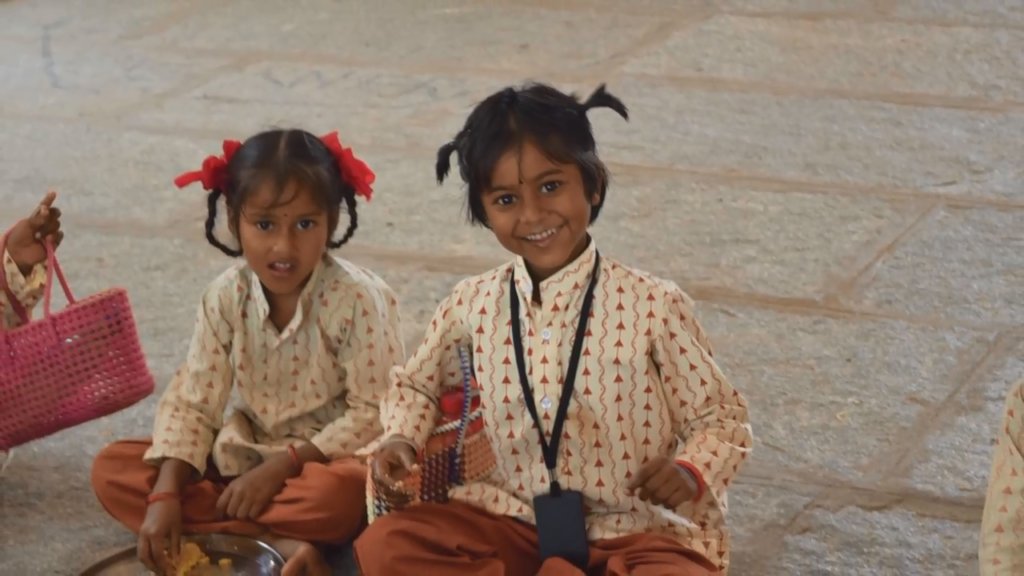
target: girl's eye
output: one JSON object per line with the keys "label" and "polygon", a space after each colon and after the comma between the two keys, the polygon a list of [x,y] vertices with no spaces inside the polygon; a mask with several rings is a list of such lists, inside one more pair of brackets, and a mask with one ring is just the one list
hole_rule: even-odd
{"label": "girl's eye", "polygon": [[510,194],[506,194],[499,196],[495,199],[495,203],[500,206],[509,206],[515,202],[515,197]]}
{"label": "girl's eye", "polygon": [[273,224],[268,220],[260,220],[255,222],[255,226],[258,230],[263,231],[268,231],[272,228]]}
{"label": "girl's eye", "polygon": [[298,222],[297,225],[300,230],[308,230],[313,228],[316,224],[315,220],[307,219],[303,219]]}
{"label": "girl's eye", "polygon": [[541,189],[544,193],[549,193],[553,192],[562,186],[562,182],[558,181],[550,181],[542,184]]}

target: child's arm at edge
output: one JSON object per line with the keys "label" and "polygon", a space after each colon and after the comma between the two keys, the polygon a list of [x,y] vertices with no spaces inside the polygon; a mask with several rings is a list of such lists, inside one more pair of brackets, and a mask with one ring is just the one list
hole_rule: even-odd
{"label": "child's arm at edge", "polygon": [[1020,443],[1024,436],[1024,379],[1014,386],[1006,397],[1004,415],[998,434],[984,508],[979,541],[979,565],[982,576],[1014,573],[1024,567],[1024,533],[1018,533],[1013,523],[1024,514],[1024,499],[1020,496],[1024,486],[1024,458]]}
{"label": "child's arm at edge", "polygon": [[30,216],[18,221],[8,232],[0,232],[6,239],[3,250],[0,250],[0,271],[11,293],[0,289],[0,327],[7,329],[17,327],[23,322],[10,302],[11,295],[28,315],[42,296],[45,284],[46,260],[45,242],[52,241],[55,248],[60,245],[64,235],[60,224],[61,211],[53,205],[58,195],[51,191],[46,194]]}
{"label": "child's arm at edge", "polygon": [[698,485],[697,501],[709,498],[720,505],[725,490],[752,449],[752,435],[746,401],[729,383],[711,356],[709,345],[701,327],[694,317],[692,301],[677,287],[673,286],[666,296],[666,321],[655,339],[655,358],[659,369],[680,443],[673,459],[693,475]]}

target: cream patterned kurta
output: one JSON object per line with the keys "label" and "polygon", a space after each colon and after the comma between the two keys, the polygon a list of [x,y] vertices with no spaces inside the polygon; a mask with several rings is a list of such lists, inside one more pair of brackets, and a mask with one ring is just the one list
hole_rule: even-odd
{"label": "cream patterned kurta", "polygon": [[[588,511],[589,538],[604,539],[642,532],[666,533],[723,567],[728,564],[728,537],[725,526],[726,490],[753,444],[745,400],[731,387],[714,362],[705,335],[693,316],[693,303],[676,285],[627,268],[602,256],[594,306],[560,448],[559,479],[563,487],[582,491]],[[521,259],[486,274],[461,282],[437,310],[421,347],[404,367],[395,368],[393,386],[381,411],[386,435],[402,434],[421,447],[432,429],[440,387],[459,385],[458,346],[469,346],[481,390],[485,428],[497,456],[498,469],[485,480],[453,489],[451,497],[493,512],[533,522],[532,497],[548,490],[548,479],[535,426],[523,401],[511,338],[508,284],[513,268],[519,294],[528,370],[538,403],[547,394],[551,407],[541,415],[549,436],[583,298],[594,265],[594,242],[577,260],[541,284],[541,304],[533,303],[529,276]],[[673,512],[626,495],[626,484],[648,459],[661,455],[694,464],[709,487],[699,501],[685,503]]]}
{"label": "cream patterned kurta", "polygon": [[[27,277],[23,275],[8,252],[4,250],[2,255],[3,261],[3,268],[0,272],[4,274],[8,287],[26,311],[30,311],[42,297],[46,278],[46,269],[44,264],[35,265]],[[5,291],[0,287],[0,328],[11,329],[19,326],[21,321],[10,304]]]}
{"label": "cream patterned kurta", "polygon": [[1005,405],[1005,414],[998,436],[984,510],[980,538],[979,563],[982,576],[1013,575],[1024,574],[1024,381],[1020,381],[1008,394]]}
{"label": "cream patterned kurta", "polygon": [[[404,358],[397,301],[393,292],[378,276],[351,263],[325,256],[303,291],[293,320],[279,333],[269,318],[270,308],[256,274],[243,263],[226,271],[208,287],[203,297],[186,362],[171,381],[157,408],[152,446],[144,459],[155,466],[168,457],[185,460],[203,474],[211,451],[216,468],[223,476],[238,476],[296,441],[310,441],[330,459],[352,456],[381,434],[378,403],[387,391],[389,369]],[[225,423],[222,419],[233,388],[241,401]]]}

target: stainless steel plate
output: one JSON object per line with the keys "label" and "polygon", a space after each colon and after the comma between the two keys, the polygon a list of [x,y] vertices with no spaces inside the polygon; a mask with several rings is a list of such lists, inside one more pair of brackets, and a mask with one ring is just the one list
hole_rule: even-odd
{"label": "stainless steel plate", "polygon": [[[230,574],[238,576],[279,576],[285,562],[278,552],[266,543],[251,538],[222,534],[185,535],[181,540],[195,542],[211,558],[211,566],[204,572],[213,576],[220,576],[224,574],[217,565],[219,560],[226,558],[231,560],[232,566]],[[117,553],[95,564],[82,572],[80,576],[144,576],[151,573],[136,557],[136,549],[133,547]],[[204,573],[196,569],[195,574],[198,576]]]}

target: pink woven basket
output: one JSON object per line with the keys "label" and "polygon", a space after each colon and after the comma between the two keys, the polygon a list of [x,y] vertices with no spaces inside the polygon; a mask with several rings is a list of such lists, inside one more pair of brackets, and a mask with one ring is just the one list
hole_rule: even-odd
{"label": "pink woven basket", "polygon": [[[21,326],[8,330],[0,329],[0,450],[5,450],[79,424],[105,416],[133,405],[154,391],[154,379],[146,364],[139,340],[127,293],[124,289],[110,289],[80,301],[75,300],[55,256],[52,245],[47,245],[48,259],[43,318],[33,321],[7,285],[5,274],[0,273],[0,285],[21,322]],[[51,313],[51,296],[54,271],[61,284],[69,304],[61,311]],[[5,236],[0,239],[0,257],[4,254]]]}

